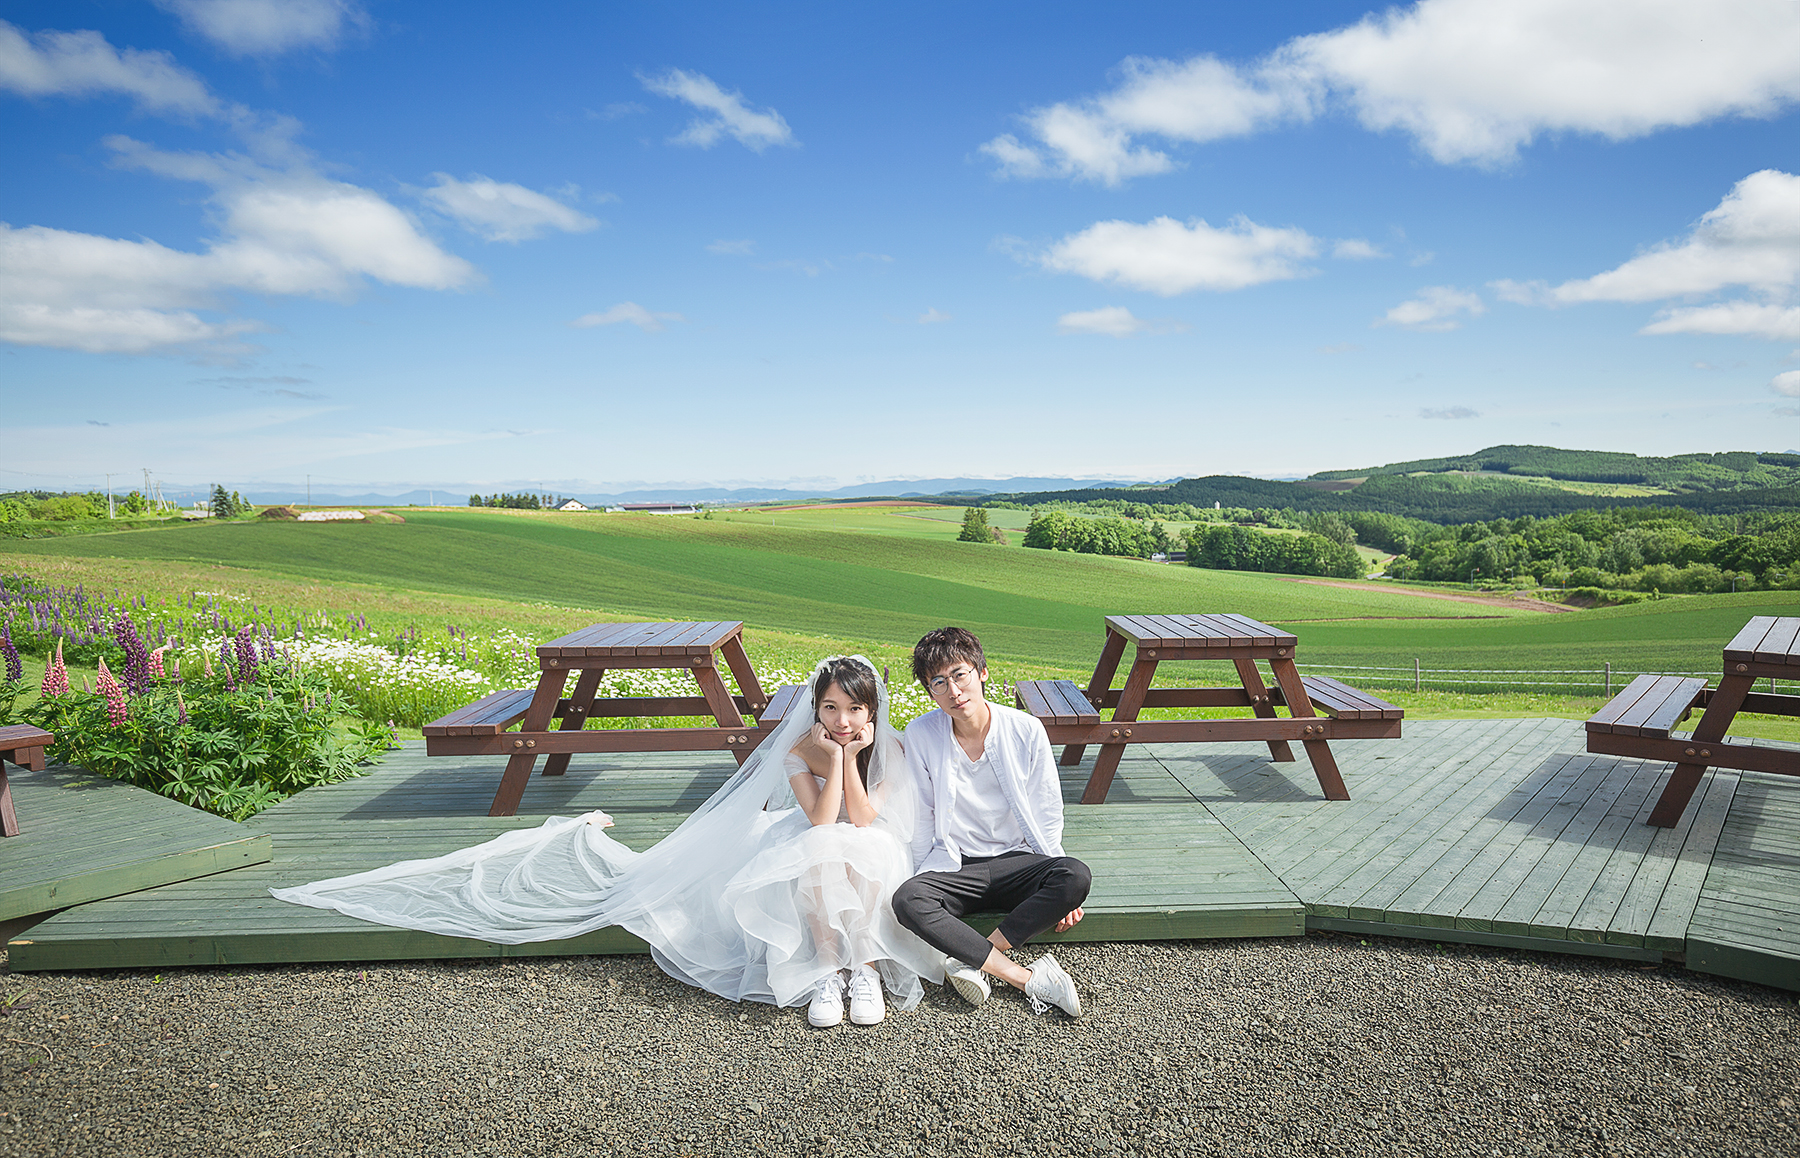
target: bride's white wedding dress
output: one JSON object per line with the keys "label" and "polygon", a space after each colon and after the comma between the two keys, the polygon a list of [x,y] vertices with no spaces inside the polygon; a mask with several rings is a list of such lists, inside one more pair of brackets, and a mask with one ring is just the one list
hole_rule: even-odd
{"label": "bride's white wedding dress", "polygon": [[870,795],[881,815],[862,829],[848,823],[813,826],[795,802],[786,777],[806,767],[793,750],[810,731],[814,672],[796,709],[729,780],[665,839],[637,853],[604,833],[611,820],[604,812],[561,818],[457,852],[292,888],[270,890],[276,898],[383,924],[507,944],[568,938],[609,925],[621,926],[647,942],[657,963],[674,977],[732,1000],[756,1000],[784,1006],[804,1004],[827,975],[873,961],[900,1008],[911,1008],[922,996],[921,978],[941,983],[943,956],[898,924],[890,905],[893,890],[912,873],[910,846],[915,799],[899,737],[889,723],[887,689],[881,687],[869,773]]}

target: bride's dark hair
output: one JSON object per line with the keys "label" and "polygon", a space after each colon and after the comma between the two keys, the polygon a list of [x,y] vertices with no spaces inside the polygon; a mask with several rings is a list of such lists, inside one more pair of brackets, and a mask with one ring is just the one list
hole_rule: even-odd
{"label": "bride's dark hair", "polygon": [[[835,657],[823,662],[814,683],[813,704],[814,718],[817,722],[819,704],[830,686],[835,683],[853,703],[864,705],[869,708],[872,723],[879,714],[879,689],[878,678],[872,668],[850,657]],[[871,744],[860,751],[857,756],[858,770],[866,789],[868,781],[868,769],[875,745]]]}

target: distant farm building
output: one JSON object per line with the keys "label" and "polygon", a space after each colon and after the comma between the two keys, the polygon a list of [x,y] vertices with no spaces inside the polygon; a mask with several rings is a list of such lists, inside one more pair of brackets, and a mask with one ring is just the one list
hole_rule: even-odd
{"label": "distant farm building", "polygon": [[691,503],[621,503],[609,508],[612,511],[628,513],[644,513],[677,515],[698,513],[697,507]]}
{"label": "distant farm building", "polygon": [[359,510],[316,510],[301,512],[297,517],[298,521],[316,522],[335,521],[360,521],[365,519],[365,514]]}
{"label": "distant farm building", "polygon": [[572,498],[565,501],[561,506],[557,508],[560,511],[572,512],[587,511],[589,508],[578,500]]}

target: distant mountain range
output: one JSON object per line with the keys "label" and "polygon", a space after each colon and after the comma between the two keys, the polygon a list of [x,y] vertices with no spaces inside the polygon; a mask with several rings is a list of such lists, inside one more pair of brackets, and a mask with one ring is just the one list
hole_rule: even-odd
{"label": "distant mountain range", "polygon": [[[608,493],[521,486],[498,488],[529,493],[552,493],[593,506],[630,502],[685,502],[723,504],[769,502],[788,500],[884,497],[978,497],[1002,493],[1056,489],[1104,490],[1146,484],[1110,479],[1075,479],[1063,477],[1015,477],[1003,479],[950,478],[895,480],[859,484],[823,490],[774,487],[656,487]],[[311,490],[311,502],[316,505],[404,506],[409,505],[462,505],[472,493],[494,493],[494,488],[461,487],[411,490],[399,493],[333,493],[316,486]],[[307,490],[253,486],[243,492],[245,500],[259,504],[305,504],[308,500]],[[186,506],[207,496],[198,492],[192,494],[164,492]]]}

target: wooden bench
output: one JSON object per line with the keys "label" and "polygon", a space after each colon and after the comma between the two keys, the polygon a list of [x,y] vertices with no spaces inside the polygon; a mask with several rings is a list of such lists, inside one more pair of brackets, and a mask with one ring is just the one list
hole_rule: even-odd
{"label": "wooden bench", "polygon": [[807,707],[801,699],[804,689],[804,685],[783,685],[774,692],[765,708],[755,714],[759,727],[765,734],[774,730],[797,706],[803,708]]}
{"label": "wooden bench", "polygon": [[[1301,681],[1311,705],[1336,720],[1402,720],[1405,712],[1399,707],[1330,677],[1303,677]],[[1277,687],[1275,688],[1275,702],[1286,704]]]}
{"label": "wooden bench", "polygon": [[1668,739],[1673,727],[1687,718],[1692,708],[1701,702],[1701,695],[1706,683],[1705,679],[1644,674],[1638,676],[1585,723],[1588,734],[1613,734]]}
{"label": "wooden bench", "polygon": [[45,750],[54,743],[54,735],[33,726],[20,724],[0,727],[0,836],[10,837],[19,834],[20,828],[5,771],[5,765],[8,761],[34,771],[44,770],[46,763]]}
{"label": "wooden bench", "polygon": [[1015,685],[1015,700],[1018,707],[1037,718],[1047,726],[1080,725],[1098,725],[1101,721],[1100,711],[1087,698],[1085,693],[1071,680],[1039,680],[1035,681],[1021,681]]}

